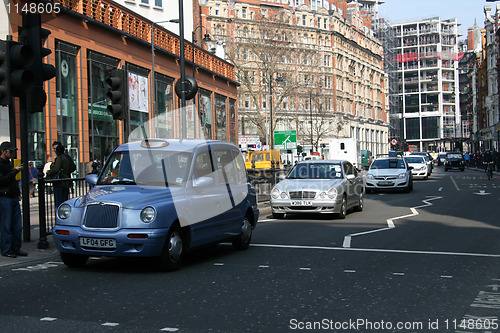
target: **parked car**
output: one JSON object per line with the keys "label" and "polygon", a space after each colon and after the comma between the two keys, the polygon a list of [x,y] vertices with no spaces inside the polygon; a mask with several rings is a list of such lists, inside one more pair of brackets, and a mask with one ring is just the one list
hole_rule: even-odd
{"label": "parked car", "polygon": [[412,168],[406,162],[403,157],[381,157],[372,162],[366,176],[366,191],[369,193],[374,190],[396,190],[401,189],[408,193],[413,190],[413,185]]}
{"label": "parked car", "polygon": [[273,216],[277,218],[284,218],[285,214],[309,214],[313,213],[330,214],[335,214],[342,219],[346,217],[348,209],[354,208],[358,211],[363,211],[364,187],[362,176],[349,161],[325,161],[305,161],[297,163],[284,179],[275,186],[271,193],[271,205]]}
{"label": "parked car", "polygon": [[460,153],[447,153],[446,156],[446,160],[444,163],[444,170],[447,171],[451,169],[459,169],[460,171],[464,171],[465,167],[465,160],[462,154]]}
{"label": "parked car", "polygon": [[259,215],[255,191],[248,182],[243,158],[238,148],[232,144],[218,141],[149,139],[119,146],[111,155],[99,175],[89,175],[85,178],[94,187],[85,195],[65,202],[58,207],[53,237],[64,263],[71,267],[84,265],[89,256],[134,257],[154,257],[161,270],[174,270],[179,268],[186,251],[207,244],[230,241],[236,249],[248,249]]}
{"label": "parked car", "polygon": [[424,157],[425,156],[414,155],[410,155],[404,157],[405,160],[410,167],[412,167],[412,175],[414,179],[420,178],[421,179],[427,180],[429,176],[429,172],[428,169],[429,167]]}

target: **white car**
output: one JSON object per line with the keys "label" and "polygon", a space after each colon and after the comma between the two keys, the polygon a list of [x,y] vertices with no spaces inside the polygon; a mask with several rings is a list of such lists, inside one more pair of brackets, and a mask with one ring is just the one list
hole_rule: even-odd
{"label": "white car", "polygon": [[380,157],[372,162],[366,175],[366,192],[369,193],[375,190],[396,190],[400,189],[408,193],[413,190],[413,186],[412,167],[409,166],[403,157]]}
{"label": "white car", "polygon": [[410,167],[413,167],[412,172],[413,178],[417,178],[427,180],[429,176],[429,166],[423,156],[414,155],[410,155],[410,156],[403,157]]}

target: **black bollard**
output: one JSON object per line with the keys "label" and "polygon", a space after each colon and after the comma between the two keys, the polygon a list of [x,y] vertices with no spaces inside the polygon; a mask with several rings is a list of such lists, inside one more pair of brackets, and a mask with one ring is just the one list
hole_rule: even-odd
{"label": "black bollard", "polygon": [[50,246],[47,240],[46,221],[45,200],[45,182],[43,170],[43,164],[37,165],[38,185],[38,199],[39,221],[39,241],[37,247],[39,249],[46,249]]}

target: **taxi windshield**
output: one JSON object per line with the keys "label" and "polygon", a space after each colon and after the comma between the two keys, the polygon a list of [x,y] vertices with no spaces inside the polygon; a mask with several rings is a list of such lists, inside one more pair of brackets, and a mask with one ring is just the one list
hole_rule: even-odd
{"label": "taxi windshield", "polygon": [[117,151],[109,158],[105,167],[101,174],[97,183],[99,185],[111,184],[116,185],[120,184],[125,185],[154,186],[185,186],[192,157],[191,153],[160,150],[138,150],[136,151]]}

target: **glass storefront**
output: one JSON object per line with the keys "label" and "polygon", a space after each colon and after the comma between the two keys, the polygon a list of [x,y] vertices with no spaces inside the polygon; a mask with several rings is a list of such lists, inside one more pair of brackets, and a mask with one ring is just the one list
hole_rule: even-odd
{"label": "glass storefront", "polygon": [[68,153],[73,159],[79,167],[79,145],[78,132],[79,116],[78,100],[79,102],[78,90],[77,57],[79,50],[76,46],[61,42],[56,42],[56,96],[57,118],[57,141],[60,141],[66,148]]}
{"label": "glass storefront", "polygon": [[212,113],[211,92],[204,89],[199,89],[198,94],[198,116],[200,123],[202,133],[201,137],[207,139],[212,139],[212,133],[211,135],[212,127]]}
{"label": "glass storefront", "polygon": [[174,79],[161,74],[155,73],[155,84],[156,90],[155,94],[156,102],[156,110],[154,110],[154,114],[157,138],[174,138],[174,112],[173,83]]}
{"label": "glass storefront", "polygon": [[227,110],[226,105],[226,97],[218,94],[215,94],[215,100],[216,134],[216,139],[225,141],[227,137],[226,134],[226,122],[227,118],[226,111]]}
{"label": "glass storefront", "polygon": [[110,75],[111,70],[116,68],[120,60],[113,58],[89,50],[88,59],[89,64],[88,69],[88,85],[89,94],[88,98],[89,110],[89,126],[90,140],[89,145],[91,158],[97,159],[102,163],[109,154],[119,145],[118,128],[117,123],[107,111],[107,106],[109,103],[106,97],[107,90],[105,82]]}

